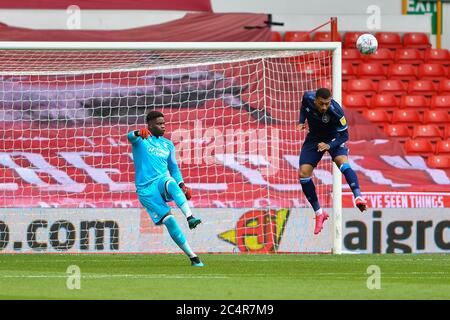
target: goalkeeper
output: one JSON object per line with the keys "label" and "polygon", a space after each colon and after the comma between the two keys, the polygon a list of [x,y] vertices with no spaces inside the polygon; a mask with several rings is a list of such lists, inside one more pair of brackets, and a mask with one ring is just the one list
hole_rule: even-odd
{"label": "goalkeeper", "polygon": [[164,224],[173,240],[184,252],[190,258],[192,266],[203,266],[203,264],[195,253],[191,249],[183,233],[171,212],[170,208],[166,203],[173,200],[187,218],[188,224],[190,229],[194,229],[202,221],[193,216],[187,200],[191,199],[191,190],[184,184],[181,173],[176,161],[174,144],[169,140],[163,137],[165,130],[165,125],[164,116],[161,112],[155,111],[150,111],[146,117],[147,127],[134,131],[128,133],[128,139],[132,145],[132,151],[135,170],[135,183],[139,201],[146,208],[148,213],[156,225]]}
{"label": "goalkeeper", "polygon": [[321,209],[318,199],[315,186],[312,179],[312,172],[326,151],[329,153],[332,159],[343,174],[353,193],[355,198],[355,204],[361,212],[367,210],[367,204],[366,199],[362,198],[357,176],[348,162],[348,149],[345,144],[349,137],[348,132],[348,127],[342,107],[332,99],[330,90],[326,88],[321,88],[314,92],[306,92],[303,97],[301,107],[298,128],[301,130],[305,129],[305,121],[308,120],[309,131],[302,147],[299,162],[299,177],[303,192],[316,213],[315,222],[315,227],[314,234],[318,234],[322,230],[324,221],[328,219],[329,215]]}

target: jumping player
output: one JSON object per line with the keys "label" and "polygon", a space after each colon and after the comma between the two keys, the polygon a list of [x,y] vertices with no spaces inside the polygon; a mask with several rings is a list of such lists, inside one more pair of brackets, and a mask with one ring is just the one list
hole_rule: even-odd
{"label": "jumping player", "polygon": [[135,183],[139,201],[146,209],[151,218],[156,225],[164,224],[173,240],[191,260],[191,266],[203,267],[203,264],[195,253],[191,249],[183,233],[171,212],[170,208],[166,203],[173,200],[187,218],[188,224],[190,229],[195,228],[202,221],[193,216],[187,201],[191,198],[191,190],[184,184],[181,173],[176,161],[174,144],[169,140],[163,137],[165,130],[165,125],[164,116],[161,112],[155,111],[151,111],[146,115],[147,128],[129,132],[128,139],[132,145],[132,151],[135,170]]}
{"label": "jumping player", "polygon": [[299,162],[299,177],[303,192],[313,208],[315,212],[315,227],[314,234],[319,234],[323,227],[323,223],[327,220],[329,216],[320,206],[312,178],[313,171],[325,152],[327,151],[340,170],[343,174],[353,193],[355,198],[355,203],[361,212],[367,211],[367,202],[361,195],[358,179],[356,174],[348,162],[348,149],[344,144],[349,138],[348,131],[348,127],[342,107],[332,98],[330,90],[326,88],[320,88],[315,92],[306,92],[303,96],[298,127],[300,131],[306,128],[305,121],[308,121],[309,131],[302,147]]}

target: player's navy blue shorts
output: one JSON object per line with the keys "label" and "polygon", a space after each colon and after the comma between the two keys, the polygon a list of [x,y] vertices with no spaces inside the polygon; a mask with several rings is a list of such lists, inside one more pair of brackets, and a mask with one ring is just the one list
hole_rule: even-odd
{"label": "player's navy blue shorts", "polygon": [[[324,141],[319,138],[313,137],[308,134],[302,146],[299,161],[299,165],[308,164],[313,165],[311,166],[316,167],[323,155],[326,151],[321,152],[317,151],[319,143]],[[328,151],[332,159],[338,156],[343,155],[348,156],[348,149],[344,143],[329,150]]]}
{"label": "player's navy blue shorts", "polygon": [[173,200],[166,190],[166,183],[174,178],[167,176],[163,176],[153,182],[144,189],[138,191],[138,198],[141,204],[146,208],[149,215],[155,224],[159,224],[164,217],[169,213],[170,209],[169,205],[166,203]]}

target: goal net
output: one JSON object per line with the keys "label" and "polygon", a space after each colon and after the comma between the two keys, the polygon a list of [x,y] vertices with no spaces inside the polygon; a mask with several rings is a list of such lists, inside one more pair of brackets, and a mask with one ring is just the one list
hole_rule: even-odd
{"label": "goal net", "polygon": [[[179,252],[164,229],[153,224],[137,198],[134,183],[134,169],[130,145],[126,133],[146,126],[145,115],[150,110],[160,110],[166,117],[166,137],[174,141],[178,163],[186,184],[194,190],[190,202],[193,212],[205,222],[192,232],[185,229],[187,238],[194,250],[201,252],[339,252],[340,178],[327,155],[313,173],[321,206],[335,209],[335,216],[318,237],[313,235],[314,214],[302,192],[297,173],[300,149],[306,133],[296,130],[303,93],[322,87],[332,88],[335,100],[340,101],[340,43],[224,43],[220,44],[114,43],[101,44],[83,43],[0,43],[0,207],[0,252]],[[187,225],[174,203],[170,203],[181,226]],[[338,187],[333,197],[333,180]]]}

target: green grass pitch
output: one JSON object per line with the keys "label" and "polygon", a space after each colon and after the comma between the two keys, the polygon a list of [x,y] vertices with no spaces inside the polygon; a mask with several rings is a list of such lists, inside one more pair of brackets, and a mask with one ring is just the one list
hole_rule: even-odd
{"label": "green grass pitch", "polygon": [[[144,299],[159,300],[204,299],[208,300],[219,299],[231,300],[240,299],[288,299],[450,299],[450,255],[442,254],[398,255],[394,254],[380,255],[266,255],[218,254],[200,255],[206,266],[202,268],[191,267],[187,258],[180,254],[108,255],[72,255],[38,254],[20,255],[0,254],[0,299]],[[67,268],[72,265],[78,266],[81,272],[80,289],[67,289]],[[369,275],[367,270],[373,264],[380,268],[380,289],[368,289],[367,284]]]}

